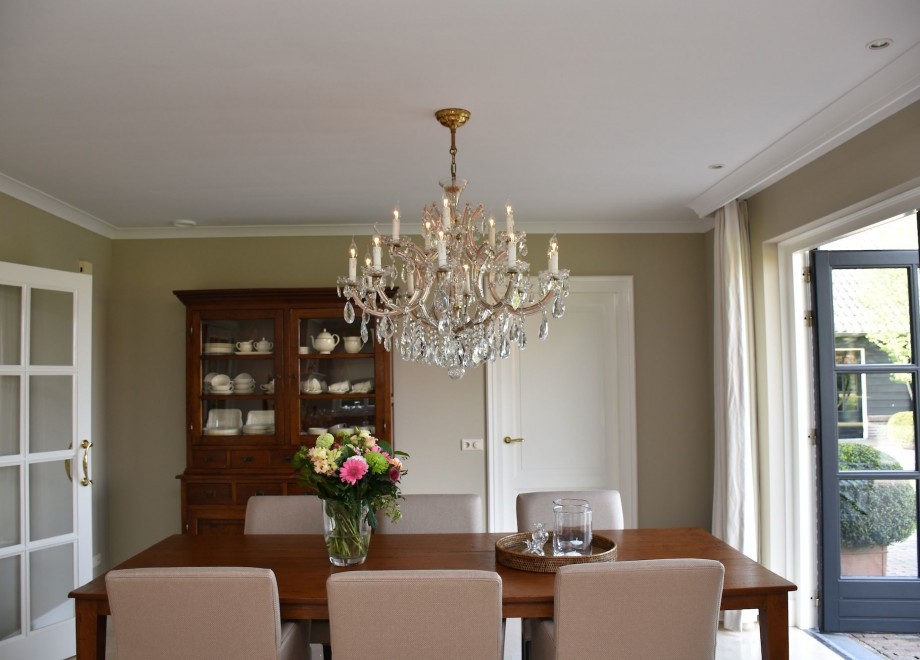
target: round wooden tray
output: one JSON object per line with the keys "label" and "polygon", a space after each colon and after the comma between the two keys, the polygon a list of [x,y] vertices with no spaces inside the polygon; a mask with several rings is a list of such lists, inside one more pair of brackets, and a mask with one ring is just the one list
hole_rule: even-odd
{"label": "round wooden tray", "polygon": [[525,539],[530,539],[531,535],[528,531],[503,537],[496,542],[496,559],[500,564],[516,569],[534,572],[551,573],[557,572],[558,568],[565,565],[583,563],[606,562],[617,560],[617,548],[614,541],[602,535],[592,534],[592,554],[581,556],[568,555],[564,556],[553,556],[552,551],[552,532],[545,546],[546,555],[542,556],[526,553]]}

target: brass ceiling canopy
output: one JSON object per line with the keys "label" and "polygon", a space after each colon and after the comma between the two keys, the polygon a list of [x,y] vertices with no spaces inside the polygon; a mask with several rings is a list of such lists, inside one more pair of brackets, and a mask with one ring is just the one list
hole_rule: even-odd
{"label": "brass ceiling canopy", "polygon": [[459,108],[447,108],[436,111],[435,116],[442,125],[454,131],[458,128],[466,123],[470,116],[470,111]]}

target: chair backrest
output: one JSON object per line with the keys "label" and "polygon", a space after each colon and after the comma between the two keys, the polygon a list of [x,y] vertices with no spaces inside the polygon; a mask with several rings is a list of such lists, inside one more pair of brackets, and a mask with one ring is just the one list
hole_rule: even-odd
{"label": "chair backrest", "polygon": [[106,588],[112,613],[116,651],[119,660],[140,660],[170,658],[216,659],[221,658],[278,659],[281,642],[281,630],[277,584],[272,570],[256,568],[198,567],[113,570],[106,574]]}
{"label": "chair backrest", "polygon": [[323,534],[322,500],[315,496],[292,496],[251,496],[247,502],[244,528],[244,534]]}
{"label": "chair backrest", "polygon": [[383,515],[378,515],[378,532],[384,534],[460,533],[484,531],[483,507],[481,498],[474,494],[415,494],[404,496],[404,500],[400,502],[401,518],[394,523]]}
{"label": "chair backrest", "polygon": [[[358,571],[333,574],[327,581],[332,646],[336,660],[365,660],[397,658],[406,660],[497,659],[502,658],[502,593],[500,576],[494,572],[471,570],[390,570],[384,571]],[[385,622],[386,632],[371,632],[377,622]]]}
{"label": "chair backrest", "polygon": [[572,498],[588,500],[592,510],[592,528],[617,530],[625,527],[621,496],[618,490],[568,490],[566,491],[543,491],[520,493],[516,499],[516,508],[517,526],[519,532],[531,531],[535,523],[542,522],[548,530],[553,530],[553,500],[561,498]]}
{"label": "chair backrest", "polygon": [[665,559],[568,565],[561,568],[556,574],[554,610],[556,658],[578,658],[584,660],[607,658],[679,658],[693,660],[714,659],[724,571],[723,565],[717,561],[700,559]]}

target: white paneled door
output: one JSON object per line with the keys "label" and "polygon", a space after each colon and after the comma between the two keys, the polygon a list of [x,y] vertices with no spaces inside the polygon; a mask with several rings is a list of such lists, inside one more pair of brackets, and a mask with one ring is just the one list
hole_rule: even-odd
{"label": "white paneled door", "polygon": [[564,317],[551,321],[547,340],[537,340],[540,314],[527,318],[527,348],[487,367],[489,529],[498,532],[516,530],[515,503],[517,493],[536,490],[611,488],[621,490],[627,527],[637,523],[635,373],[632,277],[573,277]]}
{"label": "white paneled door", "polygon": [[0,656],[6,660],[70,657],[75,653],[74,607],[67,593],[92,578],[91,461],[91,276],[6,263],[0,263]]}

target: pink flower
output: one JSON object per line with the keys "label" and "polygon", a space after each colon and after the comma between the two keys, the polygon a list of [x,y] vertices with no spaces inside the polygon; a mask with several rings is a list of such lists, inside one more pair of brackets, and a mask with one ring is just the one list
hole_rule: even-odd
{"label": "pink flower", "polygon": [[352,456],[345,461],[339,471],[340,480],[349,484],[353,485],[363,477],[368,472],[368,465],[365,459],[359,456]]}
{"label": "pink flower", "polygon": [[401,476],[400,469],[394,466],[391,466],[388,471],[388,475],[392,483],[397,483]]}

